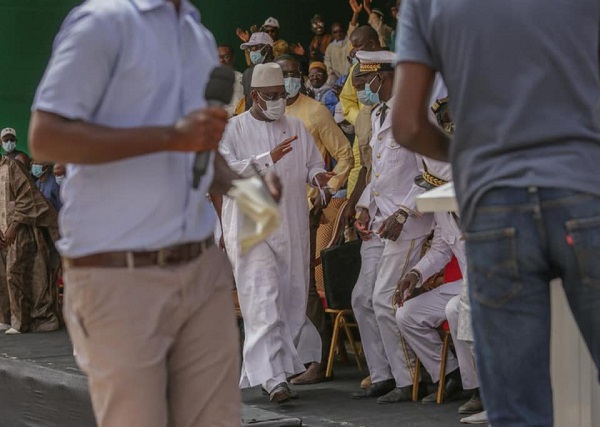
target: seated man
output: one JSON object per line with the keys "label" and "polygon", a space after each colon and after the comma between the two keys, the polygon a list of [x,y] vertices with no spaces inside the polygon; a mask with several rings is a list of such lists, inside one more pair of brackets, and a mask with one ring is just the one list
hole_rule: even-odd
{"label": "seated man", "polygon": [[[445,284],[408,300],[424,282],[446,266],[454,254],[457,258],[462,272],[466,266],[466,258],[464,252],[464,243],[461,239],[461,232],[452,214],[447,212],[435,212],[434,217],[436,222],[432,244],[424,256],[398,284],[394,299],[397,305],[396,320],[402,335],[429,373],[434,383],[439,382],[442,341],[436,329],[446,320],[445,307],[452,298],[460,293],[461,280]],[[422,187],[428,189],[451,180],[451,169],[449,164],[427,160],[427,167],[424,172],[416,181]],[[447,362],[447,371],[445,387],[445,399],[450,400],[461,396],[462,388],[458,363],[455,357],[449,352]],[[436,392],[423,398],[423,402],[436,402]]]}

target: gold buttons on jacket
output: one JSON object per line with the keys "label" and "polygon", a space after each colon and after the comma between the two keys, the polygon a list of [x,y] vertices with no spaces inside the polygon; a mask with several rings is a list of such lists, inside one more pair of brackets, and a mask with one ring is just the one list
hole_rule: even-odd
{"label": "gold buttons on jacket", "polygon": [[379,196],[379,192],[375,191],[374,194],[376,197]]}
{"label": "gold buttons on jacket", "polygon": [[376,173],[375,176],[377,178],[379,178],[380,174],[378,173]]}

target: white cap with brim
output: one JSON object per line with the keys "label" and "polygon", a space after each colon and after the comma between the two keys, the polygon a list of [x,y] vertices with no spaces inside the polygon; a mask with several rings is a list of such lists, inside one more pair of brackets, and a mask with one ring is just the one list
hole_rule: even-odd
{"label": "white cap with brim", "polygon": [[16,137],[17,136],[16,131],[12,128],[5,128],[1,131],[0,138],[2,138],[6,135],[12,135]]}
{"label": "white cap with brim", "polygon": [[252,46],[261,45],[273,45],[273,40],[267,33],[261,32],[254,32],[251,36],[248,42],[244,43],[240,45],[240,49],[244,50]]}
{"label": "white cap with brim", "polygon": [[252,75],[251,86],[253,88],[284,86],[284,81],[282,69],[277,63],[267,63],[265,64],[259,64],[254,67]]}
{"label": "white cap with brim", "polygon": [[277,19],[273,17],[270,17],[266,19],[263,25],[265,27],[269,27],[280,28],[279,23]]}

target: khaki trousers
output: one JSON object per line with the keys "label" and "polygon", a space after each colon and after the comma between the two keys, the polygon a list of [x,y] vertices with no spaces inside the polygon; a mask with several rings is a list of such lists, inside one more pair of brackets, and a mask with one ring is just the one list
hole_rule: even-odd
{"label": "khaki trousers", "polygon": [[188,264],[174,267],[120,268],[65,268],[65,319],[74,347],[78,364],[89,377],[90,393],[98,427],[220,427],[240,426],[239,359],[239,343],[231,294],[233,286],[231,268],[225,255],[215,246]]}

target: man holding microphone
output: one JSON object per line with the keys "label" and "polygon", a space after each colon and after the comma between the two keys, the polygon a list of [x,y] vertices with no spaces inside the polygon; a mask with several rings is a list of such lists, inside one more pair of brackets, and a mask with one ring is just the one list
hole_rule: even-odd
{"label": "man holding microphone", "polygon": [[199,23],[199,12],[186,0],[89,0],[69,13],[56,39],[52,57],[36,94],[30,130],[30,149],[39,161],[68,163],[68,174],[62,189],[64,204],[60,219],[62,239],[57,243],[64,260],[65,294],[65,318],[81,368],[88,375],[94,412],[99,426],[239,426],[240,414],[238,342],[231,296],[232,274],[226,255],[213,245],[214,212],[206,197],[207,191],[224,194],[235,176],[218,154],[213,154],[197,189],[192,188],[193,152],[215,151],[227,123],[227,113],[221,108],[208,108],[203,96],[210,71],[218,64],[216,43],[211,33]]}

